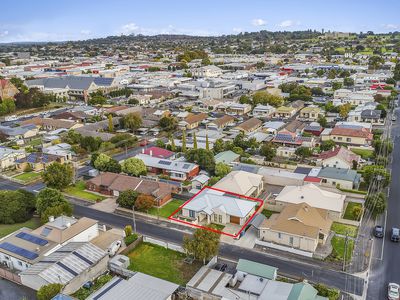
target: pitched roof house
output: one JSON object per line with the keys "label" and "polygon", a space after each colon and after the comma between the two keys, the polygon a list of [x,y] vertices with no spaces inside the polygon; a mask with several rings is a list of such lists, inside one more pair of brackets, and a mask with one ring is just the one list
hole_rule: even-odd
{"label": "pitched roof house", "polygon": [[262,121],[256,118],[251,118],[249,119],[235,127],[237,129],[242,132],[246,133],[250,133],[255,131],[261,127],[262,125]]}
{"label": "pitched roof house", "polygon": [[232,171],[224,177],[217,182],[213,187],[219,189],[233,193],[241,195],[256,197],[263,191],[263,176],[261,175],[243,171]]}
{"label": "pitched roof house", "polygon": [[353,160],[359,164],[361,157],[345,147],[338,146],[330,150],[322,152],[318,157],[317,162],[320,165],[324,167],[330,167],[347,169],[351,169],[353,166]]}
{"label": "pitched roof house", "polygon": [[8,80],[4,79],[0,79],[0,99],[10,98],[14,98],[14,96],[20,91]]}

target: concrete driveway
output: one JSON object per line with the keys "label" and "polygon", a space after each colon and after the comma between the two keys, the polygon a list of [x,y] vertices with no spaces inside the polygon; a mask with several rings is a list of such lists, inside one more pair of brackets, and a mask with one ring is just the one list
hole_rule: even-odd
{"label": "concrete driveway", "polygon": [[235,239],[229,236],[223,235],[221,235],[221,242],[234,245],[240,247],[248,248],[250,249],[254,248],[255,244],[255,241],[257,237],[257,230],[252,226],[251,226],[240,239]]}
{"label": "concrete driveway", "polygon": [[117,207],[116,199],[114,198],[108,198],[96,203],[90,206],[91,208],[105,212],[109,213],[113,213]]}

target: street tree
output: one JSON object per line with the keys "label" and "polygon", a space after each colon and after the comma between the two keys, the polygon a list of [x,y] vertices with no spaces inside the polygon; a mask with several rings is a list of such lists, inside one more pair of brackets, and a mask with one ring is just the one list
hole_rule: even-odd
{"label": "street tree", "polygon": [[36,211],[40,216],[43,222],[47,221],[49,216],[57,217],[61,215],[65,215],[69,216],[72,215],[72,206],[64,197],[62,193],[58,190],[50,188],[45,188],[38,193],[36,201]]}
{"label": "street tree", "polygon": [[130,189],[129,190],[123,191],[120,193],[116,201],[117,204],[121,207],[129,209],[132,209],[133,205],[134,205],[136,200],[137,200],[139,194],[135,191]]}
{"label": "street tree", "polygon": [[31,193],[24,190],[18,190],[14,191],[8,190],[0,190],[0,224],[8,224],[21,223],[26,221],[31,218],[32,214],[35,209],[36,200],[35,195]]}
{"label": "street tree", "polygon": [[382,193],[375,193],[367,196],[365,202],[366,209],[368,209],[371,213],[374,218],[375,218],[384,212],[386,208],[387,203],[385,194],[381,192]]}
{"label": "street tree", "polygon": [[153,207],[155,203],[155,199],[153,196],[144,194],[140,194],[137,198],[134,204],[135,205],[135,209],[142,211],[146,211]]}
{"label": "street tree", "polygon": [[73,168],[71,164],[62,164],[58,162],[54,162],[47,167],[43,172],[42,177],[46,185],[46,186],[62,190],[68,186],[72,183],[73,175]]}
{"label": "street tree", "polygon": [[389,172],[382,166],[376,165],[369,165],[363,167],[363,178],[367,185],[371,184],[371,183],[373,179],[378,180],[380,181],[383,186],[384,187],[388,186],[390,182],[391,176]]}
{"label": "street tree", "polygon": [[192,256],[196,259],[201,260],[205,264],[206,260],[210,259],[218,253],[219,245],[219,234],[208,230],[200,229],[196,229],[192,237],[184,236],[183,247],[187,254]]}

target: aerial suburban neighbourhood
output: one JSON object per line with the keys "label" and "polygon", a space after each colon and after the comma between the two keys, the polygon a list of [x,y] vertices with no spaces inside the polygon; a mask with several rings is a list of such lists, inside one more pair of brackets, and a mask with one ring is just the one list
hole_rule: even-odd
{"label": "aerial suburban neighbourhood", "polygon": [[397,120],[400,97],[400,2],[385,0],[380,3],[337,0],[330,9],[321,1],[266,3],[254,1],[204,1],[199,4],[156,1],[145,3],[117,0],[114,6],[104,1],[39,1],[5,2],[0,28],[0,300],[136,300],[371,300],[400,300],[400,201],[400,127]]}

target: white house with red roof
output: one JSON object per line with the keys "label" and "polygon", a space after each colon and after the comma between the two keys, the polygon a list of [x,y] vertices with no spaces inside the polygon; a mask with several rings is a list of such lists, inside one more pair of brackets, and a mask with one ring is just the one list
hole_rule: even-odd
{"label": "white house with red roof", "polygon": [[361,157],[345,147],[338,146],[330,150],[322,152],[318,157],[317,164],[323,167],[330,167],[346,169],[351,169],[353,166],[353,161],[360,163]]}
{"label": "white house with red roof", "polygon": [[166,159],[175,159],[175,152],[170,151],[166,149],[154,146],[147,148],[142,150],[142,153],[148,155],[159,158]]}

